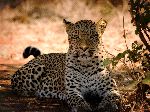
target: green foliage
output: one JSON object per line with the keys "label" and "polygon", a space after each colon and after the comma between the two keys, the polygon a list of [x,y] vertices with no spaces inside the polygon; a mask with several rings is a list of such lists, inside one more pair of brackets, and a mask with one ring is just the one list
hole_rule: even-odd
{"label": "green foliage", "polygon": [[144,59],[142,61],[143,70],[147,72],[148,70],[150,73],[150,54],[149,53],[145,53],[144,55]]}
{"label": "green foliage", "polygon": [[130,0],[129,3],[130,7],[131,5],[130,12],[132,16],[132,18],[131,23],[136,24],[137,28],[136,26],[136,34],[139,34],[139,32],[141,29],[141,28],[143,29],[150,30],[149,26],[148,28],[148,24],[150,21],[150,9],[149,11],[150,7],[150,2],[147,1],[149,0]]}
{"label": "green foliage", "polygon": [[[118,62],[124,59],[123,61],[125,64],[125,60],[127,61],[131,61],[131,63],[135,63],[140,61],[142,62],[143,70],[146,71],[150,71],[150,46],[148,42],[146,41],[149,40],[150,42],[149,32],[150,34],[150,27],[148,25],[150,22],[150,2],[147,0],[129,0],[130,11],[132,19],[131,22],[136,28],[135,33],[139,35],[140,38],[143,43],[144,45],[138,43],[137,41],[133,42],[132,44],[132,48],[130,49],[125,50],[124,52],[120,53],[116,56],[112,58],[108,58],[104,60],[104,65],[106,66],[111,64],[113,68],[118,64]],[[144,46],[145,44],[146,48],[144,48]],[[125,38],[125,35],[124,36]]]}
{"label": "green foliage", "polygon": [[103,61],[103,65],[106,66],[110,65],[112,63],[112,59],[108,58],[107,58]]}
{"label": "green foliage", "polygon": [[128,56],[129,60],[134,61],[132,62],[137,62],[138,61],[142,58],[142,54],[145,50],[144,51],[143,45],[138,44],[136,40],[133,44],[132,42],[132,50],[128,50],[129,55]]}
{"label": "green foliage", "polygon": [[120,53],[116,56],[112,58],[106,58],[103,63],[104,63],[104,66],[107,66],[111,64],[113,68],[118,64],[121,59],[124,59],[124,61],[126,57],[127,59],[125,60],[130,61],[134,63],[139,62],[137,61],[142,61],[142,65],[144,69],[145,67],[145,70],[150,69],[150,56],[146,51],[146,50],[142,44],[140,44],[136,41],[135,40],[132,44],[132,48],[130,49],[125,50],[124,52]]}
{"label": "green foliage", "polygon": [[135,34],[138,34],[141,40],[149,51],[150,53],[150,46],[148,42],[147,43],[147,38],[150,42],[149,32],[150,34],[150,26],[148,25],[150,22],[150,4],[149,0],[129,0],[130,11],[129,9],[132,18],[131,23],[133,23],[134,26],[136,26]]}
{"label": "green foliage", "polygon": [[149,74],[141,81],[145,84],[150,84],[150,71],[146,74]]}

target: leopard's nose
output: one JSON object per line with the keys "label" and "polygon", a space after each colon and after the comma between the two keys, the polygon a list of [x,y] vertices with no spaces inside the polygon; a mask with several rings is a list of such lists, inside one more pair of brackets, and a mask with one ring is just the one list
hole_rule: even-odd
{"label": "leopard's nose", "polygon": [[84,52],[89,48],[87,46],[82,46],[80,47]]}

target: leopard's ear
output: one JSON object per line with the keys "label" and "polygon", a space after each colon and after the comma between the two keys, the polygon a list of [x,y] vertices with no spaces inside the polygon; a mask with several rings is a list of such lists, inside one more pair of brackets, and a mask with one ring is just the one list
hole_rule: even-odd
{"label": "leopard's ear", "polygon": [[74,24],[64,19],[63,18],[63,22],[65,25],[67,33],[68,31],[71,27],[71,26],[75,25]]}
{"label": "leopard's ear", "polygon": [[107,21],[102,18],[96,23],[96,29],[98,33],[100,38],[101,38],[105,30],[107,25]]}

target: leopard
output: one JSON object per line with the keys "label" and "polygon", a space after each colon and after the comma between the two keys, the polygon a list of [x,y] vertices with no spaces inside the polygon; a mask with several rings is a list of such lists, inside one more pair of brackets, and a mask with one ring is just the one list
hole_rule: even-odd
{"label": "leopard", "polygon": [[[30,61],[22,67],[13,75],[11,80],[12,86],[12,90],[16,93],[20,95],[27,96],[35,96],[41,98],[57,98],[66,101],[71,108],[71,112],[77,112],[81,110],[84,111],[91,111],[91,112],[99,110],[99,111],[104,110],[104,112],[116,112],[118,109],[118,102],[120,99],[120,94],[115,81],[112,77],[110,71],[105,67],[103,63],[104,59],[104,54],[103,56],[104,51],[101,45],[101,39],[107,25],[107,21],[102,18],[96,23],[91,20],[81,20],[74,23],[68,21],[64,19],[63,22],[66,29],[68,36],[69,47],[67,53],[52,53],[40,55],[36,57]],[[108,111],[107,109],[108,104],[110,108]]]}
{"label": "leopard", "polygon": [[[71,107],[72,108],[72,112],[77,112],[81,110],[84,111],[96,111],[111,112],[116,112],[118,109],[118,103],[121,99],[121,96],[117,87],[115,80],[112,78],[111,73],[103,64],[105,51],[101,45],[102,41],[102,35],[104,32],[107,25],[107,22],[103,19],[101,19],[96,23],[90,20],[82,20],[75,23],[75,24],[68,21],[64,20],[65,25],[68,36],[69,48],[67,54],[66,52],[65,65],[65,70],[64,83],[65,87],[64,90],[66,91],[59,91],[59,96],[57,96],[53,93],[51,91],[52,88],[49,88],[49,85],[52,85],[50,80],[47,80],[46,78],[42,81],[43,83],[41,87],[38,91],[37,94],[41,97],[59,97],[60,99],[64,99]],[[109,106],[110,108],[107,107]]]}
{"label": "leopard", "polygon": [[[99,32],[100,29],[106,26],[106,22],[101,20],[96,23],[90,20],[81,20],[81,21],[74,23],[76,24],[68,23],[67,21],[67,24],[66,31],[68,35],[69,47],[67,54],[66,59],[65,73],[66,93],[67,102],[71,105],[72,105],[74,112],[78,111],[80,107],[84,108],[86,110],[93,110],[97,109],[100,110],[103,108],[107,108],[107,104],[111,106],[110,112],[115,111],[118,109],[116,102],[120,99],[120,95],[115,81],[111,76],[111,74],[103,64],[104,58],[103,53],[104,55],[104,50],[102,46],[101,45],[101,38],[100,38],[103,31]],[[93,98],[99,100],[95,102],[94,103],[94,108],[90,104],[90,100],[91,102]],[[97,105],[95,104],[98,103]]]}

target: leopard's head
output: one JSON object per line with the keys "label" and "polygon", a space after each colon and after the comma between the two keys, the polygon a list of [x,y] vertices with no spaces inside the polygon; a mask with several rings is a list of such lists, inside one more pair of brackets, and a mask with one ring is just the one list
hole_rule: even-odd
{"label": "leopard's head", "polygon": [[73,53],[77,53],[80,56],[85,55],[83,56],[88,56],[93,54],[96,50],[97,52],[99,45],[100,47],[101,41],[101,37],[104,32],[105,29],[107,25],[107,22],[103,19],[101,19],[96,23],[90,20],[81,20],[75,23],[75,24],[65,20],[64,21],[66,27],[66,31],[68,35],[69,47],[69,52]]}

